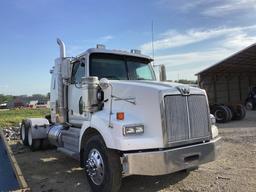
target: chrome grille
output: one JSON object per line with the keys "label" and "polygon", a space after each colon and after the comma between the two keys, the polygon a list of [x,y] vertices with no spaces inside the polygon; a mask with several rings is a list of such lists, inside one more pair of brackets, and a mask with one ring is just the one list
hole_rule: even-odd
{"label": "chrome grille", "polygon": [[194,96],[188,96],[189,112],[191,132],[191,138],[199,138],[203,137],[208,136],[210,135],[209,124],[209,114],[208,107],[205,96],[201,95],[198,95]]}
{"label": "chrome grille", "polygon": [[203,95],[192,95],[188,96],[176,95],[169,95],[164,98],[165,107],[166,121],[166,125],[168,136],[168,143],[184,142],[189,141],[189,142],[200,139],[204,140],[210,136],[209,123],[209,112],[206,97]]}

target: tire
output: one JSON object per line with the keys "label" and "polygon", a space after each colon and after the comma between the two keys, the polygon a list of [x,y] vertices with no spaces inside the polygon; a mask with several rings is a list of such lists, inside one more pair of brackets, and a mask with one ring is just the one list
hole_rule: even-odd
{"label": "tire", "polygon": [[234,119],[237,120],[241,120],[245,118],[246,114],[246,110],[244,106],[240,104],[238,104],[238,106],[237,104],[235,108],[236,110],[236,111]]}
{"label": "tire", "polygon": [[249,102],[248,100],[245,104],[245,108],[248,110],[253,110],[254,108],[253,102],[249,100]]}
{"label": "tire", "polygon": [[215,116],[217,124],[218,123],[224,123],[228,121],[229,119],[229,112],[226,108],[225,106],[219,105],[214,105],[212,108],[211,113]]}
{"label": "tire", "polygon": [[225,106],[224,104],[225,109],[228,111],[228,121],[230,121],[232,119],[233,115],[231,109],[230,110],[229,106]]}
{"label": "tire", "polygon": [[22,141],[23,145],[28,146],[28,124],[26,120],[22,120],[21,126],[20,129],[20,138]]}
{"label": "tire", "polygon": [[107,148],[102,138],[98,135],[94,135],[89,138],[86,142],[84,146],[84,165],[88,181],[93,191],[102,192],[115,192],[119,191],[121,184],[122,177],[121,168],[120,156],[115,152],[111,150],[107,149]]}
{"label": "tire", "polygon": [[230,120],[235,120],[236,112],[236,110],[234,106],[233,105],[229,105],[231,106],[228,106],[232,113],[232,119]]}
{"label": "tire", "polygon": [[28,132],[28,145],[31,150],[32,151],[36,151],[40,149],[41,141],[40,139],[33,139],[32,134],[32,130],[30,126],[29,125]]}
{"label": "tire", "polygon": [[51,115],[49,114],[50,115],[46,115],[45,118],[50,122],[48,123],[52,124],[51,119]]}
{"label": "tire", "polygon": [[53,148],[54,146],[50,144],[49,140],[47,139],[41,139],[40,144],[40,149],[45,150]]}

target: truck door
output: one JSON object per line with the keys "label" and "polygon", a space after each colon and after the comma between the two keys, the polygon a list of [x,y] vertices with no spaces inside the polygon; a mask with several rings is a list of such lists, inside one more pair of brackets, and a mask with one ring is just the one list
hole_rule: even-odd
{"label": "truck door", "polygon": [[73,64],[71,78],[71,84],[69,85],[68,92],[68,97],[69,117],[69,123],[77,127],[81,127],[82,123],[85,119],[85,115],[81,110],[81,108],[79,112],[79,106],[80,100],[82,96],[82,90],[79,86],[80,83],[82,79],[82,77],[85,77],[85,72],[86,68],[84,60],[81,60],[77,61]]}

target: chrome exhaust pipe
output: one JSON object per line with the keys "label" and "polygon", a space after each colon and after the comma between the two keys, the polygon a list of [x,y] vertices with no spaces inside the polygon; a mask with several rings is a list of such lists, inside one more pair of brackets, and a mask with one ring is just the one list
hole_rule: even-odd
{"label": "chrome exhaust pipe", "polygon": [[63,41],[61,39],[57,38],[57,42],[60,48],[60,58],[65,58],[66,56],[66,52],[65,45]]}

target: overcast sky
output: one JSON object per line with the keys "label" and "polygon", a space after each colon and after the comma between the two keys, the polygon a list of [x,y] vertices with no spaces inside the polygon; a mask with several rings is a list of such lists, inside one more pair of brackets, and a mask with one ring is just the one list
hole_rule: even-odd
{"label": "overcast sky", "polygon": [[18,95],[22,94],[45,93],[49,92],[50,82],[50,76],[49,71],[59,53],[56,41],[57,36],[63,39],[66,44],[68,56],[73,56],[99,43],[105,44],[108,48],[129,50],[133,48],[141,49],[143,53],[152,56],[151,41],[151,24],[153,19],[154,27],[155,64],[166,64],[168,79],[196,79],[195,73],[256,42],[256,0],[143,0],[110,0],[106,1],[88,0],[12,0],[1,0],[0,13],[0,53],[1,57],[0,64],[0,93]]}

